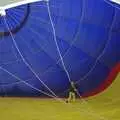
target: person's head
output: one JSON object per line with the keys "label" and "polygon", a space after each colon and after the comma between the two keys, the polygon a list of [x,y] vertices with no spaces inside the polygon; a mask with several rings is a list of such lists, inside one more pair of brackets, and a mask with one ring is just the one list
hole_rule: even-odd
{"label": "person's head", "polygon": [[74,86],[74,82],[72,81],[71,80],[71,85]]}

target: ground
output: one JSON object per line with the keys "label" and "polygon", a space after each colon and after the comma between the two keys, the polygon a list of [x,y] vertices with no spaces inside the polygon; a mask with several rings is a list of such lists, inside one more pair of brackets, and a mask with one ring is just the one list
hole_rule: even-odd
{"label": "ground", "polygon": [[118,76],[114,82],[106,91],[102,93],[97,96],[89,98],[90,99],[82,100],[78,99],[76,102],[72,103],[66,103],[57,101],[53,99],[49,99],[31,98],[0,98],[0,120],[120,120],[120,97],[119,93],[120,79],[120,75],[118,75]]}

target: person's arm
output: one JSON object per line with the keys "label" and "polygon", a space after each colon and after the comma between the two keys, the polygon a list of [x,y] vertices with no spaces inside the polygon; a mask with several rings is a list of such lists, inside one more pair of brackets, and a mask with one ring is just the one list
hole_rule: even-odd
{"label": "person's arm", "polygon": [[75,92],[77,92],[77,88],[75,84],[74,83],[74,88]]}

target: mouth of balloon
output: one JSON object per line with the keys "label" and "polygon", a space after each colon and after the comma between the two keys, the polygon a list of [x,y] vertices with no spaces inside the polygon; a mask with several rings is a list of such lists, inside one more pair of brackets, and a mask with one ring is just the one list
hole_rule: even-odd
{"label": "mouth of balloon", "polygon": [[0,7],[2,8],[4,6],[11,4],[15,2],[19,2],[23,0],[0,0]]}
{"label": "mouth of balloon", "polygon": [[108,1],[114,2],[118,4],[120,4],[120,0],[110,0]]}
{"label": "mouth of balloon", "polygon": [[[4,10],[0,9],[0,15],[1,13],[0,18],[0,27],[1,25],[0,33],[0,37],[7,36],[11,35],[10,34],[10,32],[14,34],[18,32],[24,25],[27,21],[30,13],[30,6],[28,5],[24,5],[26,6],[21,6],[17,8],[13,8],[8,10]],[[6,28],[6,27],[4,18],[5,19],[6,19],[8,25],[9,23],[10,31]],[[19,10],[19,12],[15,12],[15,10]],[[18,16],[20,16],[19,18],[18,20]],[[17,22],[15,21],[17,18]]]}
{"label": "mouth of balloon", "polygon": [[[47,2],[50,0],[12,0],[14,1],[8,0],[2,0],[4,1],[0,1],[0,11],[3,15],[4,12],[5,14],[5,10],[9,10],[7,9],[13,8],[24,5],[37,2],[44,2],[42,1]],[[3,12],[1,12],[1,11],[2,11]]]}

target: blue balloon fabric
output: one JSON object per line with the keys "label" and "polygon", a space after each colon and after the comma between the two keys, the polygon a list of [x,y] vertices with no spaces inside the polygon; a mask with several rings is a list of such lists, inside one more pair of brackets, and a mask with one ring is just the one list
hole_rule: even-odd
{"label": "blue balloon fabric", "polygon": [[[70,80],[75,82],[81,95],[82,95],[93,90],[103,83],[115,65],[120,62],[120,7],[116,4],[108,1],[100,0],[49,0],[49,9],[46,2],[37,2],[9,9],[6,12],[6,16],[1,16],[0,19],[0,95],[15,96],[43,96],[45,95],[38,90],[41,90],[47,93],[51,94],[50,90],[51,90],[58,96],[65,96],[66,92],[69,87],[69,81],[68,76],[66,72],[67,71],[70,77]],[[59,52],[55,42],[55,38],[59,49]],[[52,18],[53,25],[52,27],[51,19]],[[65,71],[64,66],[67,70]],[[50,88],[49,90],[46,86]]]}

